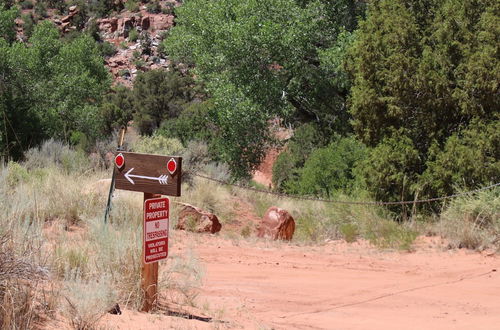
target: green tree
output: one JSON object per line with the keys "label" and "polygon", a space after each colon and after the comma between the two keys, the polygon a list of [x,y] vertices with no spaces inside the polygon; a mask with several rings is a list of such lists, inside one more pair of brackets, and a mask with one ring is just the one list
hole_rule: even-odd
{"label": "green tree", "polygon": [[194,91],[192,88],[192,82],[191,78],[182,76],[176,71],[151,70],[145,73],[139,74],[135,80],[133,90],[134,122],[138,127],[141,134],[151,135],[154,130],[158,129],[163,121],[168,119],[175,118],[179,115],[184,105],[192,100]]}
{"label": "green tree", "polygon": [[[254,136],[250,140],[246,128],[234,135],[242,134],[242,141],[262,139],[251,147],[240,143],[240,153],[255,151],[254,157],[245,158],[249,170],[256,166],[247,160],[258,161],[263,151],[257,148],[266,148],[265,121],[276,116],[284,117],[288,120],[315,121],[328,135],[333,131],[347,132],[350,128],[346,122],[348,117],[345,102],[348,91],[345,83],[338,84],[339,65],[330,66],[328,60],[321,62],[320,53],[334,47],[344,49],[345,38],[338,44],[337,37],[343,30],[346,34],[354,28],[357,16],[364,7],[355,5],[356,1],[339,1],[337,6],[328,1],[298,1],[290,0],[248,1],[225,0],[221,1],[193,0],[176,9],[177,23],[166,40],[163,47],[178,60],[193,66],[197,77],[205,82],[208,90],[215,100],[215,112],[220,112],[217,118],[224,118],[224,125],[228,125],[227,119],[240,120],[241,114],[228,115],[232,111],[243,111],[240,101],[249,106],[249,112],[256,115],[259,131],[253,131]],[[219,106],[240,104],[232,109],[224,109]],[[218,101],[215,95],[221,95],[225,100]],[[235,152],[237,158],[230,161],[236,165],[239,158]],[[330,51],[330,57],[337,56],[336,52]],[[224,93],[223,91],[234,91],[234,95]],[[232,127],[240,127],[239,123],[232,123]],[[220,134],[224,133],[221,125]]]}
{"label": "green tree", "polygon": [[16,35],[16,28],[14,20],[18,15],[18,10],[13,7],[9,9],[0,2],[0,38],[5,39],[8,43],[12,43],[15,39]]}
{"label": "green tree", "polygon": [[[441,158],[435,154],[444,148],[450,136],[463,131],[475,120],[488,126],[498,113],[498,91],[500,78],[499,43],[500,28],[498,22],[500,15],[500,3],[492,0],[440,1],[426,0],[416,1],[394,0],[382,0],[369,3],[366,19],[362,21],[348,52],[348,70],[353,78],[350,101],[354,130],[363,142],[373,147],[378,155],[379,170],[392,168],[394,153],[384,149],[390,141],[396,147],[407,146],[399,150],[406,156],[398,162],[402,168],[393,167],[394,173],[387,173],[387,178],[367,179],[371,191],[381,190],[386,192],[376,196],[396,200],[404,196],[413,199],[412,193],[423,190],[425,194],[438,191],[445,192],[451,189],[427,189],[419,185],[424,183],[416,178],[426,171],[437,170],[429,161]],[[457,174],[464,175],[462,181],[467,182],[476,176],[470,172],[457,170]],[[445,177],[433,176],[440,183],[434,182],[433,186],[447,186]],[[396,144],[393,139],[401,142]]]}
{"label": "green tree", "polygon": [[471,190],[479,187],[484,184],[495,183],[500,182],[500,120],[496,120],[486,124],[476,120],[470,124],[467,128],[450,136],[446,142],[442,152],[436,144],[429,151],[429,159],[427,168],[421,177],[420,184],[427,195],[438,196],[447,195],[453,193],[456,188],[467,189]]}
{"label": "green tree", "polygon": [[387,137],[373,149],[369,153],[368,157],[357,164],[355,171],[355,175],[361,178],[367,188],[375,199],[379,201],[392,201],[411,200],[414,198],[422,161],[411,139],[406,136],[405,131],[393,132],[392,137]]}
{"label": "green tree", "polygon": [[209,99],[201,102],[195,101],[187,104],[177,118],[170,119],[163,121],[158,133],[167,137],[177,137],[184,145],[193,140],[208,142],[212,141],[213,133],[215,128],[211,118],[211,111],[213,108],[213,101]]}
{"label": "green tree", "polygon": [[51,136],[69,141],[74,132],[80,132],[79,137],[83,134],[90,139],[95,139],[101,125],[98,107],[103,95],[109,88],[111,80],[95,43],[90,37],[83,35],[69,42],[62,42],[59,38],[59,31],[48,21],[37,24],[28,44],[16,43],[9,45],[4,39],[0,38],[1,59],[0,72],[0,115],[4,132],[2,139],[2,154],[16,159],[22,157],[22,151]]}
{"label": "green tree", "polygon": [[102,129],[104,134],[109,135],[115,130],[123,126],[127,127],[129,122],[133,119],[133,111],[134,111],[132,90],[122,85],[118,85],[111,89],[111,91],[105,96],[100,108],[100,115],[103,121],[103,125]]}

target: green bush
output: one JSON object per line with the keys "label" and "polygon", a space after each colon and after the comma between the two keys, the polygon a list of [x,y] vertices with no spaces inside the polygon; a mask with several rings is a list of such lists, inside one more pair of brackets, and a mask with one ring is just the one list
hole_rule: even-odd
{"label": "green bush", "polygon": [[437,233],[449,239],[451,247],[458,248],[479,249],[492,248],[500,249],[500,188],[497,188],[481,192],[474,195],[463,196],[452,200],[450,204],[441,215],[439,222],[435,224],[435,229]]}
{"label": "green bush", "polygon": [[359,235],[360,234],[358,225],[354,223],[346,223],[341,225],[340,224],[339,230],[346,242],[350,243],[356,241],[356,240]]}
{"label": "green bush", "polygon": [[352,137],[350,138],[341,138],[325,147],[317,149],[311,153],[304,166],[299,172],[300,176],[296,184],[294,184],[292,189],[301,194],[308,195],[312,194],[318,196],[331,197],[334,192],[343,191],[351,191],[355,186],[355,177],[353,169],[358,162],[363,161],[366,157],[366,149],[364,145]]}
{"label": "green bush", "polygon": [[177,118],[167,119],[163,121],[159,130],[158,131],[159,134],[169,137],[175,137],[180,139],[185,144],[192,140],[209,141],[213,132],[210,124],[209,115],[209,111],[214,104],[209,100],[198,103],[192,103],[183,109]]}
{"label": "green bush", "polygon": [[38,1],[35,5],[34,7],[34,11],[38,16],[42,18],[46,18],[48,17],[46,5],[42,2]]}
{"label": "green bush", "polygon": [[311,153],[314,150],[325,145],[326,140],[321,134],[318,126],[312,123],[306,123],[296,129],[293,136],[288,143],[284,152],[279,155],[273,167],[273,184],[276,189],[280,191],[286,191],[289,186],[298,178],[298,169],[304,166],[304,163]]}
{"label": "green bush", "polygon": [[129,33],[128,38],[129,42],[136,42],[139,38],[139,34],[138,32],[135,28],[129,31]]}
{"label": "green bush", "polygon": [[404,225],[391,220],[380,220],[378,221],[368,221],[365,225],[364,233],[363,235],[374,245],[381,248],[395,248],[403,250],[410,251],[414,242],[418,235],[418,232]]}
{"label": "green bush", "polygon": [[132,147],[133,152],[148,153],[158,154],[165,155],[174,155],[180,153],[184,148],[182,144],[179,140],[172,138],[167,138],[160,135],[156,135],[149,137],[145,136],[136,141]]}
{"label": "green bush", "polygon": [[23,10],[29,9],[33,9],[34,5],[32,1],[28,0],[24,0],[26,1],[21,1],[19,4]]}
{"label": "green bush", "polygon": [[137,12],[141,9],[140,8],[139,2],[138,2],[134,0],[129,0],[125,2],[125,9],[128,11],[133,12]]}
{"label": "green bush", "polygon": [[163,8],[161,10],[162,13],[166,15],[170,15],[174,13],[174,9],[175,7],[173,3],[171,3],[167,2]]}
{"label": "green bush", "polygon": [[29,175],[25,167],[22,166],[18,163],[12,161],[7,164],[7,171],[6,182],[8,186],[12,188],[18,185],[23,182],[27,181],[29,177]]}
{"label": "green bush", "polygon": [[297,175],[298,170],[296,167],[296,163],[295,158],[290,151],[286,150],[279,154],[274,164],[272,170],[272,180],[274,188],[279,191],[284,191],[286,187],[286,184],[292,182],[293,178]]}
{"label": "green bush", "polygon": [[28,38],[30,38],[31,37],[34,30],[34,28],[36,24],[36,22],[34,18],[31,14],[25,14],[21,16],[24,23],[23,25],[23,29],[24,35]]}
{"label": "green bush", "polygon": [[105,57],[110,57],[116,54],[117,50],[115,45],[107,41],[105,41],[101,43],[98,43],[99,50],[102,56]]}
{"label": "green bush", "polygon": [[135,81],[132,96],[134,111],[134,121],[141,134],[149,135],[159,128],[164,120],[177,117],[185,106],[191,101],[195,92],[191,85],[193,80],[189,77],[185,77],[173,70],[168,71],[162,70],[151,70],[144,73],[139,73]]}
{"label": "green bush", "polygon": [[154,14],[157,14],[161,12],[162,10],[162,8],[158,0],[154,0],[146,5],[146,8],[147,12]]}

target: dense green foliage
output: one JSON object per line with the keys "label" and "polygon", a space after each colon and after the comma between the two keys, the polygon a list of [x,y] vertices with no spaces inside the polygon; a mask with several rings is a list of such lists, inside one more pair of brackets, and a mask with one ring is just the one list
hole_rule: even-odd
{"label": "dense green foliage", "polygon": [[[492,122],[498,114],[500,73],[499,46],[500,27],[499,23],[500,5],[497,1],[455,1],[397,1],[377,1],[370,4],[366,19],[361,24],[349,53],[348,66],[353,77],[350,111],[353,116],[354,129],[361,140],[374,148],[369,163],[362,169],[368,188],[378,197],[393,200],[412,197],[419,192],[425,195],[450,194],[457,185],[470,188],[492,181],[499,182],[500,174],[496,165],[499,155],[490,147],[499,141],[494,134],[481,134],[477,128],[468,129],[469,123],[473,122],[491,127],[499,127]],[[424,178],[419,177],[425,172]]]}
{"label": "dense green foliage", "polygon": [[315,149],[307,159],[303,168],[299,171],[300,175],[298,181],[295,186],[292,186],[292,190],[304,195],[311,195],[332,197],[334,193],[351,192],[355,187],[355,174],[353,170],[356,164],[361,161],[366,157],[365,146],[356,139],[352,138],[341,138],[331,143],[327,147]]}
{"label": "dense green foliage", "polygon": [[153,70],[148,72],[139,74],[136,79],[132,93],[132,99],[134,110],[134,123],[138,127],[141,134],[152,134],[155,130],[159,128],[162,122],[168,119],[177,117],[180,113],[184,106],[194,98],[194,90],[191,85],[191,78],[185,77],[174,71],[165,71]]}
{"label": "dense green foliage", "polygon": [[308,123],[301,126],[296,129],[292,138],[288,141],[286,149],[280,153],[273,167],[273,184],[276,189],[283,191],[288,191],[287,187],[294,185],[294,181],[298,180],[300,168],[302,168],[310,154],[317,148],[324,146],[326,142],[319,132],[316,124]]}
{"label": "dense green foliage", "polygon": [[96,45],[95,41],[84,34],[69,42],[64,42],[59,39],[59,31],[49,22],[43,22],[37,25],[28,44],[18,43],[8,44],[5,39],[0,38],[0,107],[0,124],[2,128],[0,139],[0,148],[2,155],[17,158],[21,157],[23,151],[49,137],[57,137],[68,141],[74,132],[81,132],[89,138],[95,138],[99,131],[100,121],[97,107],[104,92],[108,90],[110,83],[110,78]]}
{"label": "dense green foliage", "polygon": [[214,99],[215,115],[214,122],[219,128],[219,148],[223,158],[230,163],[234,174],[240,176],[255,168],[262,158],[268,141],[267,120],[277,115],[289,120],[316,121],[318,127],[327,132],[337,131],[342,132],[349,131],[349,125],[344,125],[348,118],[345,101],[348,91],[346,82],[341,79],[343,72],[338,58],[343,55],[345,47],[349,40],[349,32],[355,27],[357,15],[362,13],[362,5],[355,1],[301,1],[287,0],[257,1],[228,1],[190,0],[177,10],[177,23],[166,42],[165,49],[177,59],[193,65],[197,76],[206,83],[207,89]]}
{"label": "dense green foliage", "polygon": [[[117,86],[110,89],[110,78],[102,59],[116,53],[115,47],[102,39],[96,18],[124,8],[122,2],[77,0],[69,2],[50,0],[17,2],[23,8],[33,7],[32,12],[23,14],[24,35],[17,34],[14,20],[21,13],[12,0],[0,0],[0,157],[19,159],[25,149],[53,136],[82,146],[133,121],[140,134],[160,139],[175,138],[185,146],[194,140],[206,142],[206,152],[213,160],[227,163],[235,179],[248,178],[257,167],[270,147],[282,148],[273,169],[273,189],[282,192],[327,197],[365,190],[376,200],[397,201],[443,195],[500,181],[500,111],[500,2],[492,0],[381,0],[367,2],[354,0],[270,0],[266,1],[208,0],[187,0],[175,10],[175,26],[161,36],[162,42],[158,48],[147,32],[134,29],[127,32],[129,41],[140,40],[140,48],[135,50],[133,58],[136,68],[147,71],[145,58],[170,57],[172,65],[168,70],[153,70],[137,74],[132,88]],[[51,23],[42,20],[48,8],[56,8],[63,16],[74,3],[79,8],[71,23],[77,30],[62,35]],[[153,13],[172,11],[172,5],[151,1],[126,1],[128,10],[137,11],[142,2]],[[271,128],[277,122],[293,129],[293,136],[287,141],[278,141]]]}

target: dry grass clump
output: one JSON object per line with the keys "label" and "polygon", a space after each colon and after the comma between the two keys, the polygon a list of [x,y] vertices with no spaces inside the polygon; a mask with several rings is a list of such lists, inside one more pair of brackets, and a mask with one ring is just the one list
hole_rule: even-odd
{"label": "dry grass clump", "polygon": [[[232,194],[227,188],[216,183],[199,178],[194,178],[192,185],[184,185],[183,188],[182,195],[179,199],[179,201],[190,204],[217,215],[221,223],[226,223],[232,219],[234,215],[235,209],[234,201],[232,201]],[[174,212],[179,208],[174,204],[175,207]]]}
{"label": "dry grass clump", "polygon": [[74,328],[80,330],[94,329],[99,321],[116,302],[116,297],[111,284],[107,276],[104,273],[99,279],[95,278],[88,280],[84,280],[78,277],[64,282],[64,301],[61,308],[64,316],[69,320]]}
{"label": "dry grass clump", "polygon": [[46,299],[45,294],[47,290],[42,286],[42,282],[48,278],[48,270],[36,261],[36,255],[39,251],[39,247],[35,243],[33,246],[29,240],[31,238],[29,234],[24,238],[26,242],[18,241],[14,241],[15,233],[11,231],[0,234],[0,328],[5,329],[25,329],[32,328],[35,322],[39,320],[42,314],[48,314],[52,306],[50,299]]}
{"label": "dry grass clump", "polygon": [[440,219],[434,226],[436,233],[449,239],[451,247],[456,248],[465,248],[482,250],[488,248],[492,248],[500,250],[500,188],[480,192],[474,195],[464,196],[455,199],[451,201],[449,206],[441,215]]}
{"label": "dry grass clump", "polygon": [[167,300],[172,303],[183,306],[195,306],[196,301],[199,291],[198,289],[201,285],[204,274],[204,270],[197,257],[192,249],[188,249],[187,253],[183,255],[173,255],[169,256],[169,261],[164,269],[161,273],[159,284],[162,288],[166,288]]}

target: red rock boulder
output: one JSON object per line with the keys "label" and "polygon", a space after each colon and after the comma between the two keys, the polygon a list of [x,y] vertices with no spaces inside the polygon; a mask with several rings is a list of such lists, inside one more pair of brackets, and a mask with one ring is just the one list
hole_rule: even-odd
{"label": "red rock boulder", "polygon": [[200,233],[205,232],[216,233],[220,231],[222,226],[215,214],[205,211],[199,208],[189,204],[182,203],[183,206],[179,214],[178,223],[177,221],[176,229],[182,230],[186,230]]}
{"label": "red rock boulder", "polygon": [[291,240],[293,236],[295,228],[295,222],[292,216],[285,210],[275,206],[271,206],[266,212],[263,217],[258,229],[257,233],[258,237],[265,237],[270,238],[276,240]]}

